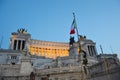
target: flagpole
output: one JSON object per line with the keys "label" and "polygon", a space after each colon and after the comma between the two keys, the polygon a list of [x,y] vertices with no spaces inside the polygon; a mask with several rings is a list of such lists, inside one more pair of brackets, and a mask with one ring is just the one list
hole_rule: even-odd
{"label": "flagpole", "polygon": [[102,46],[100,44],[101,54],[105,54],[103,52]]}
{"label": "flagpole", "polygon": [[[79,60],[81,60],[80,56],[82,55],[80,54],[82,51],[80,41],[79,35],[76,22],[75,17],[75,13],[73,11],[73,15],[75,22],[75,27],[77,35],[78,41],[79,55],[78,53],[79,57]],[[85,72],[85,70],[83,74],[82,72],[83,76],[85,76],[86,78]],[[81,71],[82,69],[82,64],[81,66]],[[88,78],[84,79],[84,80],[88,80],[86,79]],[[86,65],[85,64],[85,66],[86,66]],[[84,66],[84,68],[85,68],[85,67]]]}
{"label": "flagpole", "polygon": [[1,38],[0,45],[0,50],[1,48],[3,39],[3,35]]}
{"label": "flagpole", "polygon": [[75,17],[75,13],[73,11],[73,16],[75,21],[75,25],[76,27],[75,27],[77,35],[79,48],[79,54],[81,51],[81,46],[79,38],[79,33],[77,27],[76,21]]}

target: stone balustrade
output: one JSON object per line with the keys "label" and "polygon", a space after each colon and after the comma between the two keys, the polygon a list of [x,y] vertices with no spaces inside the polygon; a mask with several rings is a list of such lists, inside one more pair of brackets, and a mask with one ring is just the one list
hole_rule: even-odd
{"label": "stone balustrade", "polygon": [[34,70],[36,74],[42,75],[49,74],[57,73],[70,72],[78,72],[76,71],[80,72],[81,71],[81,67],[79,66],[70,66],[68,67],[58,67],[54,68],[40,69],[36,69]]}

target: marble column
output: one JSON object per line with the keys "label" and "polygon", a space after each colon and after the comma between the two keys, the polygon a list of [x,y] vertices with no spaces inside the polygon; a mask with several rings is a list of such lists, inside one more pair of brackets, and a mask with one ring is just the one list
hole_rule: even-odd
{"label": "marble column", "polygon": [[20,50],[22,50],[23,39],[22,41],[21,39]]}
{"label": "marble column", "polygon": [[18,50],[18,39],[16,42],[16,50]]}

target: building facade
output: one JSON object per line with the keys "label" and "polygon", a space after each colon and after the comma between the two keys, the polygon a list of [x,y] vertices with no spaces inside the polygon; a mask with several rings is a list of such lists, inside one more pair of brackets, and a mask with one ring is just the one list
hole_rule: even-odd
{"label": "building facade", "polygon": [[16,32],[14,32],[11,34],[10,43],[10,49],[14,50],[18,50],[22,51],[20,50],[26,50],[24,49],[28,50],[31,55],[43,56],[47,58],[51,58],[56,59],[54,58],[59,57],[68,56],[69,54],[68,52],[69,48],[69,44],[64,42],[52,42],[48,41],[36,40],[31,38],[31,34],[28,34],[25,29],[20,29]]}
{"label": "building facade", "polygon": [[[27,33],[25,29],[20,29],[16,32],[14,32],[11,34],[10,43],[10,49],[15,50],[21,50],[19,51],[25,50],[30,51],[28,52],[32,55],[42,56],[48,58],[57,59],[55,58],[60,57],[69,56],[69,49],[71,48],[75,48],[72,52],[71,50],[70,55],[74,55],[72,54],[71,53],[76,53],[77,56],[78,54],[79,53],[74,51],[76,51],[75,49],[77,49],[78,52],[78,50],[79,45],[77,44],[73,44],[75,45],[74,47],[70,47],[70,44],[67,42],[54,42],[50,41],[36,40],[31,38],[31,34]],[[97,54],[96,46],[95,42],[94,42],[91,40],[86,39],[86,37],[84,36],[80,36],[80,43],[82,47],[83,50],[87,52],[85,53],[88,53],[89,56],[96,56]]]}
{"label": "building facade", "polygon": [[[96,48],[96,43],[91,40],[88,39],[84,36],[79,36],[79,39],[76,43],[73,39],[72,42],[70,39],[70,43],[58,42],[54,42],[38,40],[32,39],[30,33],[29,35],[25,29],[19,29],[18,32],[13,32],[10,39],[10,49],[4,50],[6,49],[0,49],[0,80],[119,80],[120,78],[120,63],[118,57],[117,59],[117,54],[98,54]],[[87,58],[87,61],[85,65],[84,62],[86,60]],[[81,51],[78,50],[82,49],[81,50]]]}

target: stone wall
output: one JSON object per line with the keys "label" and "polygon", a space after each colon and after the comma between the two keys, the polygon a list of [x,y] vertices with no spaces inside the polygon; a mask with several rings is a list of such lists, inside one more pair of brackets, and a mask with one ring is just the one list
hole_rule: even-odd
{"label": "stone wall", "polygon": [[19,74],[20,69],[20,65],[5,64],[3,65],[2,63],[0,66],[0,76],[18,76]]}
{"label": "stone wall", "polygon": [[87,74],[85,74],[84,69],[83,67],[79,66],[72,66],[60,67],[44,69],[40,70],[42,69],[38,69],[34,70],[36,75],[36,80],[49,80],[47,79],[52,80],[119,80],[120,78],[120,64],[117,62],[113,60],[115,59],[108,59],[108,60],[101,62],[98,63],[94,65],[90,66],[87,67]]}
{"label": "stone wall", "polygon": [[107,59],[105,60],[90,67],[89,68],[89,74],[91,75],[88,76],[89,80],[119,80],[120,78],[120,66],[118,62],[114,61],[116,59]]}

